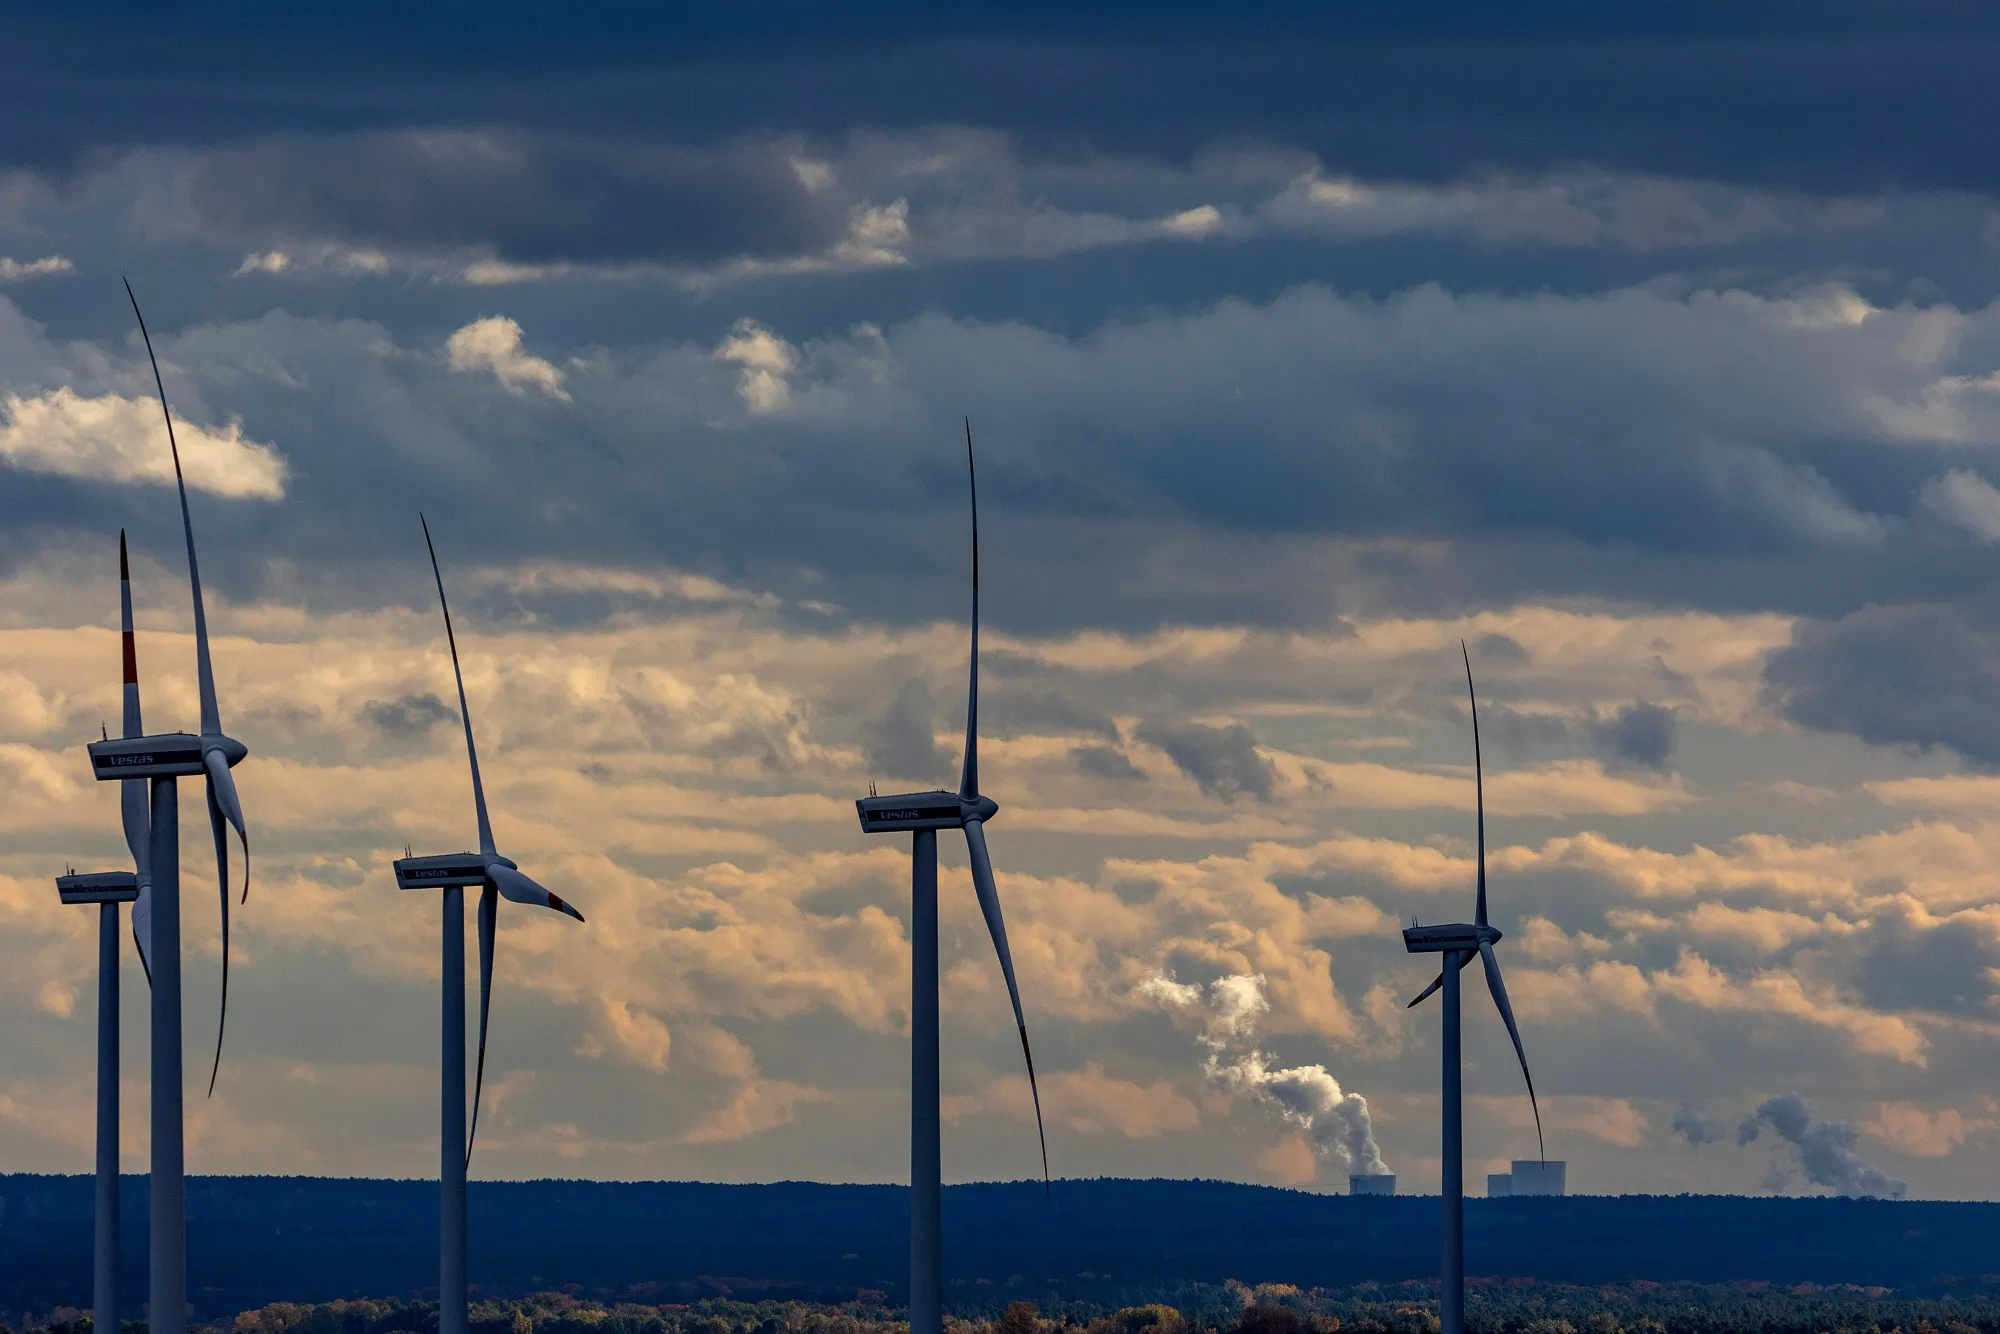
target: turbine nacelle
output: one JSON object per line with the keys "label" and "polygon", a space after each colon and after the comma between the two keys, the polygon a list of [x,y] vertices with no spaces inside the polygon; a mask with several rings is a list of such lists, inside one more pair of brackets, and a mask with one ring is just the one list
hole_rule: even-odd
{"label": "turbine nacelle", "polygon": [[393,862],[398,888],[406,890],[451,887],[489,887],[510,901],[549,908],[581,921],[585,919],[577,909],[518,870],[516,863],[502,855],[461,852],[399,859]]}
{"label": "turbine nacelle", "polygon": [[393,863],[398,888],[404,890],[450,887],[480,887],[487,882],[486,859],[478,853],[464,852],[398,859]]}
{"label": "turbine nacelle", "polygon": [[218,754],[232,768],[248,756],[247,746],[231,737],[174,732],[148,736],[115,738],[87,744],[95,776],[100,781],[119,781],[138,778],[200,776],[208,772],[207,755]]}
{"label": "turbine nacelle", "polygon": [[928,792],[863,798],[855,802],[863,833],[880,833],[929,829],[959,828],[973,821],[984,822],[997,814],[999,807],[992,799],[983,795],[965,797],[953,792],[936,790]]}
{"label": "turbine nacelle", "polygon": [[1477,953],[1483,945],[1488,946],[1502,939],[1502,932],[1489,925],[1459,924],[1409,927],[1402,932],[1408,953],[1457,952]]}
{"label": "turbine nacelle", "polygon": [[56,878],[61,901],[65,904],[82,904],[135,901],[140,893],[136,874],[131,872],[102,872],[98,873],[73,873]]}
{"label": "turbine nacelle", "polygon": [[100,781],[122,781],[127,779],[196,776],[205,774],[203,738],[194,734],[175,732],[148,736],[102,740],[87,744],[95,776]]}

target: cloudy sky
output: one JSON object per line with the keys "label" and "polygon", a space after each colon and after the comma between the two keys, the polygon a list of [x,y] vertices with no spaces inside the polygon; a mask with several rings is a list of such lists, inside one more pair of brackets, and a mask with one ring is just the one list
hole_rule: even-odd
{"label": "cloudy sky", "polygon": [[[956,780],[968,600],[962,417],[981,438],[991,829],[1060,1175],[1202,1175],[1343,1189],[1364,1098],[1381,1156],[1409,1190],[1437,1187],[1438,1008],[1401,1008],[1429,977],[1396,928],[1470,912],[1473,784],[1459,642],[1477,668],[1488,745],[1493,903],[1550,1140],[1581,1191],[1898,1189],[1926,1197],[2000,1195],[2000,560],[2000,172],[1989,149],[2000,21],[1961,4],[1539,5],[1533,25],[1473,3],[1113,12],[748,4],[670,19],[654,6],[346,7],[320,18],[227,4],[183,20],[107,1],[0,20],[0,653],[0,1170],[87,1170],[91,1141],[94,925],[48,883],[66,865],[120,865],[115,792],[91,782],[81,745],[118,714],[116,534],[131,531],[148,724],[196,723],[190,610],[169,466],[121,274],[144,300],[183,433],[226,725],[253,753],[238,771],[257,875],[235,939],[231,1046],[213,1100],[191,1099],[190,1171],[424,1175],[435,1166],[437,902],[394,890],[389,860],[475,840],[447,658],[416,515],[428,513],[451,585],[500,846],[590,918],[505,911],[479,1175],[901,1180],[906,1160],[907,848],[858,833],[853,796]],[[942,841],[948,1178],[1025,1177],[1040,1165],[1009,1012],[954,835]],[[1533,1152],[1534,1130],[1504,1035],[1476,982],[1467,988],[1472,1171]],[[186,802],[189,1065],[205,1064],[221,955],[207,832]],[[126,955],[126,1166],[144,1169],[144,983]]]}

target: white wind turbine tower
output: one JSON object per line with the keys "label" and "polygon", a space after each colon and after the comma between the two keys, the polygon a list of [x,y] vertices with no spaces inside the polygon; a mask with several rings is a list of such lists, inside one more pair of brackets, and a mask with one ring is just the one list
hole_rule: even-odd
{"label": "white wind turbine tower", "polygon": [[[120,1102],[119,903],[138,902],[149,880],[146,869],[149,835],[145,780],[125,781],[122,806],[126,833],[136,872],[70,873],[56,880],[64,904],[97,904],[99,909],[99,967],[93,1291],[94,1328],[116,1331],[120,1318],[119,1245]],[[123,736],[142,736],[125,533],[120,534],[120,555],[124,678]]]}
{"label": "white wind turbine tower", "polygon": [[909,1306],[911,1334],[939,1334],[942,1329],[941,1168],[939,1053],[939,971],[937,886],[937,830],[956,827],[965,831],[974,890],[995,946],[1016,1019],[1036,1112],[1046,1188],[1048,1176],[1046,1145],[1038,1093],[1019,992],[982,823],[998,812],[997,803],[979,792],[977,756],[979,581],[976,479],[969,422],[966,429],[972,509],[972,609],[967,730],[960,790],[870,797],[856,801],[863,833],[912,831],[912,907],[911,1268]]}
{"label": "white wind turbine tower", "polygon": [[[150,782],[148,849],[140,865],[149,876],[148,893],[135,904],[135,932],[152,981],[150,1115],[151,1156],[148,1321],[152,1334],[186,1334],[186,1288],[179,861],[177,778],[204,775],[220,883],[223,961],[221,1013],[208,1093],[213,1093],[226,1021],[229,944],[228,825],[243,839],[246,901],[249,883],[247,832],[230,769],[248,755],[246,746],[222,732],[211,664],[206,622],[188,500],[163,383],[142,315],[126,284],[152,366],[173,457],[190,569],[201,715],[200,734],[174,733],[103,740],[88,747],[97,780],[125,782],[124,809],[128,838],[133,837],[138,806],[131,796],[133,779]],[[136,681],[127,679],[127,730],[138,726]]]}
{"label": "white wind turbine tower", "polygon": [[56,879],[61,902],[70,905],[96,904],[99,909],[98,959],[99,963],[93,1290],[94,1328],[118,1329],[120,1307],[119,1276],[119,1169],[120,1165],[119,1026],[119,903],[135,901],[139,894],[138,876],[132,872],[69,873]]}
{"label": "white wind turbine tower", "polygon": [[[402,858],[393,863],[399,889],[443,889],[440,1183],[440,1285],[439,1334],[467,1334],[468,1322],[466,1178],[476,1124],[486,1053],[498,899],[549,908],[583,922],[581,912],[518,870],[516,863],[497,852],[489,820],[448,604],[426,521],[420,517],[440,599],[461,710],[477,820],[479,851]],[[467,1130],[465,1086],[465,1007],[463,889],[481,886],[478,919],[480,959],[479,1034],[471,1133]]]}
{"label": "white wind turbine tower", "polygon": [[1459,972],[1476,956],[1481,960],[1490,993],[1515,1047],[1534,1111],[1539,1147],[1543,1136],[1531,1075],[1493,946],[1503,935],[1488,922],[1483,794],[1483,766],[1480,752],[1476,702],[1468,653],[1462,643],[1474,731],[1477,820],[1477,880],[1474,923],[1423,927],[1414,925],[1403,932],[1408,952],[1444,954],[1442,973],[1408,1005],[1412,1008],[1443,988],[1443,1247],[1440,1313],[1442,1334],[1464,1334],[1463,1166],[1463,1117],[1461,1079],[1461,1014]]}

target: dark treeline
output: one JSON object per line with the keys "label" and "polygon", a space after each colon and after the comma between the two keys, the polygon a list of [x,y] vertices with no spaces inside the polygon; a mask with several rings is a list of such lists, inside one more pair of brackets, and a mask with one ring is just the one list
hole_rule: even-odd
{"label": "dark treeline", "polygon": [[[1601,1287],[1489,1280],[1472,1284],[1467,1313],[1471,1334],[2000,1334],[2000,1289],[1920,1298],[1901,1297],[1878,1288],[1750,1283],[1719,1285],[1634,1283]],[[1161,1283],[1157,1301],[1113,1309],[1056,1298],[1051,1309],[1018,1298],[991,1310],[947,1317],[947,1334],[1438,1334],[1434,1283],[1364,1284],[1337,1290],[1231,1284]],[[713,1297],[691,1302],[598,1301],[566,1293],[537,1293],[520,1299],[477,1301],[471,1310],[471,1334],[908,1334],[903,1312],[874,1300],[834,1303]],[[269,1304],[210,1326],[206,1334],[436,1334],[436,1304],[391,1299]],[[87,1313],[61,1307],[46,1320],[26,1324],[36,1334],[96,1334]],[[127,1322],[120,1334],[146,1334],[144,1323]]]}
{"label": "dark treeline", "polygon": [[[1329,1196],[1224,1182],[1098,1180],[971,1185],[946,1188],[944,1210],[948,1309],[963,1317],[990,1317],[1020,1298],[1053,1315],[1165,1304],[1193,1314],[1206,1310],[1230,1280],[1351,1294],[1359,1283],[1431,1279],[1437,1270],[1438,1198]],[[470,1188],[471,1277],[478,1299],[506,1300],[558,1289],[599,1302],[685,1305],[711,1299],[901,1306],[907,1267],[907,1192],[898,1186],[476,1181]],[[1468,1200],[1467,1261],[1473,1275],[1588,1285],[1664,1282],[1875,1285],[1906,1297],[1985,1297],[1984,1274],[2000,1271],[2000,1204],[1710,1196]],[[199,1177],[188,1180],[190,1297],[197,1320],[222,1320],[276,1303],[435,1298],[437,1184],[426,1181]],[[93,1185],[88,1177],[0,1176],[0,1317],[89,1305]],[[123,1187],[125,1317],[141,1318],[145,1290],[146,1178],[129,1177]]]}

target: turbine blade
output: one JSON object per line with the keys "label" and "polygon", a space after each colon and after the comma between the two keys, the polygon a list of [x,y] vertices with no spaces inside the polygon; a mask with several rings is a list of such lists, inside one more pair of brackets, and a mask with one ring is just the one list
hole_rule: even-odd
{"label": "turbine blade", "polygon": [[120,785],[121,818],[124,832],[140,881],[145,884],[150,882],[150,804],[147,778],[124,779]]}
{"label": "turbine blade", "polygon": [[229,879],[227,841],[229,828],[233,826],[242,841],[245,876],[243,895],[246,902],[249,885],[249,849],[240,804],[226,758],[219,747],[204,751],[203,762],[206,773],[206,798],[215,844],[221,907],[222,951],[222,997],[214,1062],[212,1066],[209,1096],[213,1095],[222,1049],[228,998],[230,923]]}
{"label": "turbine blade", "polygon": [[480,986],[479,1030],[473,1111],[466,1148],[466,1158],[469,1165],[476,1136],[486,1057],[498,900],[495,888],[490,884],[482,888],[477,917],[479,944]]}
{"label": "turbine blade", "polygon": [[476,808],[481,853],[490,857],[496,853],[486,805],[460,665],[455,645],[455,637],[433,542],[428,530],[427,519],[419,515],[440,598],[460,704]]}
{"label": "turbine blade", "polygon": [[217,790],[212,775],[206,789],[208,811],[214,839],[220,888],[222,962],[221,993],[217,1035],[208,1096],[212,1098],[218,1074],[226,1024],[230,954],[230,907],[228,883],[228,832],[223,811],[217,799]]}
{"label": "turbine blade", "polygon": [[150,963],[151,945],[150,931],[152,911],[150,880],[143,880],[140,885],[138,898],[133,903],[131,918],[131,930],[135,948],[149,987],[152,980]]}
{"label": "turbine blade", "polygon": [[1481,941],[1480,953],[1489,990],[1511,1038],[1522,1069],[1535,1118],[1538,1140],[1538,1150],[1544,1160],[1546,1156],[1537,1100],[1523,1045],[1495,954],[1490,943]]}
{"label": "turbine blade", "polygon": [[[144,735],[142,722],[126,535],[120,530],[121,620],[123,655],[123,736],[130,738]],[[121,784],[121,820],[143,895],[150,885],[150,808],[148,779],[125,779]],[[142,959],[149,968],[149,960],[142,950]]]}
{"label": "turbine blade", "polygon": [[204,736],[221,734],[197,558],[186,489],[161,373],[139,305],[127,279],[125,285],[148,352],[165,421],[173,458],[188,555],[193,602],[201,712],[201,731]]}
{"label": "turbine blade", "polygon": [[1046,1191],[1049,1180],[1045,1132],[1032,1056],[1026,1032],[1023,1010],[1000,903],[981,821],[972,818],[964,823],[975,891],[998,956],[1020,1035],[1034,1102],[1043,1163]]}
{"label": "turbine blade", "polygon": [[[1414,1008],[1441,988],[1445,980],[1445,975],[1443,971],[1421,992],[1407,1004],[1406,1008]],[[1461,971],[1468,966],[1472,956],[1468,952],[1458,955],[1457,969]]]}
{"label": "turbine blade", "polygon": [[970,858],[972,878],[979,904],[995,946],[1018,1026],[1024,1026],[1024,1015],[988,850],[981,820],[969,819],[964,824]]}
{"label": "turbine blade", "polygon": [[126,532],[121,528],[120,539],[121,624],[123,655],[123,735],[128,738],[144,735],[141,718],[134,621]]}
{"label": "turbine blade", "polygon": [[1443,971],[1412,1000],[1407,1004],[1406,1008],[1414,1008],[1439,990],[1445,981],[1445,975]]}
{"label": "turbine blade", "polygon": [[582,914],[574,907],[520,871],[498,864],[487,867],[487,873],[501,896],[513,902],[549,908],[567,915],[580,922],[584,921]]}
{"label": "turbine blade", "polygon": [[[245,878],[242,899],[246,904],[250,880],[247,832],[240,801],[226,757],[218,746],[204,751],[203,761],[207,776],[211,802],[218,807],[224,817],[238,834],[243,849]],[[223,887],[226,898],[227,890],[227,878],[225,874]]]}
{"label": "turbine blade", "polygon": [[964,798],[978,797],[977,725],[979,637],[979,558],[977,516],[976,481],[972,437],[968,418],[966,422],[966,433],[972,524],[972,603],[967,731],[960,794]]}
{"label": "turbine blade", "polygon": [[1488,926],[1486,868],[1486,849],[1483,807],[1483,764],[1481,754],[1476,697],[1469,660],[1469,651],[1462,639],[1461,646],[1467,677],[1475,750],[1475,769],[1477,828],[1477,881],[1475,915],[1475,925]]}
{"label": "turbine blade", "polygon": [[1017,1028],[1023,1050],[1026,1067],[1030,1081],[1031,1095],[1037,1120],[1038,1139],[1044,1171],[1045,1195],[1049,1194],[1051,1189],[1043,1116],[1030,1046],[1024,1023]]}

